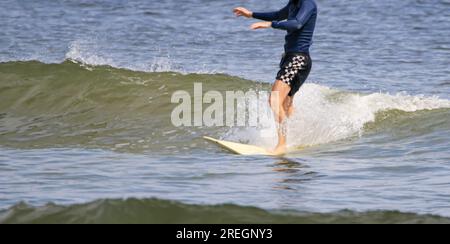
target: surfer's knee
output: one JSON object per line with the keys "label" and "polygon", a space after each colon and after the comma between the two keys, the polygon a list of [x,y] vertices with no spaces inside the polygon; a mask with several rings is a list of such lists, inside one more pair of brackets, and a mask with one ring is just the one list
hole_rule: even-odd
{"label": "surfer's knee", "polygon": [[276,80],[272,88],[272,90],[269,99],[269,103],[272,107],[275,104],[280,104],[282,90],[282,86],[281,88],[280,83],[281,81]]}
{"label": "surfer's knee", "polygon": [[269,104],[272,109],[277,106],[278,106],[279,102],[277,101],[278,99],[278,97],[274,95],[276,93],[272,92],[269,97]]}
{"label": "surfer's knee", "polygon": [[276,101],[271,100],[270,103],[270,107],[273,112],[275,112],[279,111],[280,107]]}
{"label": "surfer's knee", "polygon": [[283,107],[287,112],[292,106],[293,108],[293,98],[289,96],[284,100]]}
{"label": "surfer's knee", "polygon": [[272,110],[275,111],[279,111],[280,108],[283,108],[283,104],[282,106],[279,96],[272,94],[269,99],[269,103]]}
{"label": "surfer's knee", "polygon": [[269,98],[269,103],[271,108],[275,114],[280,115],[282,115],[286,110],[284,106],[285,101],[288,99],[288,94],[290,90],[289,86],[283,82],[279,80],[277,80],[273,86],[272,91]]}
{"label": "surfer's knee", "polygon": [[291,110],[291,106],[287,104],[284,104],[283,107],[283,109],[287,112]]}

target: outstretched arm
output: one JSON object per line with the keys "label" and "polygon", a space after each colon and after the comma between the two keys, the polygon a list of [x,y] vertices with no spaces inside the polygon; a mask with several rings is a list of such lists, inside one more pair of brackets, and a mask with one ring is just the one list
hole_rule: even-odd
{"label": "outstretched arm", "polygon": [[236,8],[232,11],[237,15],[235,16],[243,16],[249,18],[253,18],[268,21],[280,21],[288,18],[289,5],[285,6],[285,7],[278,11],[272,12],[252,12],[249,10],[245,8],[241,7]]}
{"label": "outstretched arm", "polygon": [[286,6],[278,11],[272,12],[254,12],[252,16],[254,18],[266,21],[280,21],[288,18],[289,10],[289,5],[286,5]]}
{"label": "outstretched arm", "polygon": [[313,2],[309,1],[305,1],[302,5],[296,17],[297,18],[293,20],[281,21],[274,21],[272,22],[272,26],[273,28],[285,30],[292,31],[298,30],[302,28],[310,18],[314,12],[316,8]]}

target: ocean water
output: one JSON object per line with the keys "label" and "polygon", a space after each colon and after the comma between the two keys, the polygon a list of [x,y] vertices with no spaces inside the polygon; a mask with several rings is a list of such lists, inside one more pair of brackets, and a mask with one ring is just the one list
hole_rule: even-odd
{"label": "ocean water", "polygon": [[176,104],[171,103],[171,95],[178,90],[192,91],[194,83],[202,82],[205,91],[253,90],[268,91],[274,79],[282,50],[284,32],[274,30],[249,31],[250,20],[234,18],[231,9],[241,5],[254,10],[276,10],[288,1],[212,1],[198,0],[149,2],[140,0],[48,1],[5,0],[0,2],[0,167],[0,223],[146,223],[426,223],[448,223],[450,215],[450,2],[443,0],[421,1],[318,1],[319,17],[312,50],[313,68],[310,78],[295,100],[296,113],[289,123],[289,144],[291,148],[306,147],[292,152],[282,159],[234,156],[201,139],[205,135],[269,147],[274,146],[276,138],[272,119],[263,120],[264,129],[249,127],[174,127],[169,119]]}

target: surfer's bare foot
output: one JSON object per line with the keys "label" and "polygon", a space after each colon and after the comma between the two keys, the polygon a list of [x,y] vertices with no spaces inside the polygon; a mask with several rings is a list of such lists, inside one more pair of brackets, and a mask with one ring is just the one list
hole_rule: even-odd
{"label": "surfer's bare foot", "polygon": [[287,153],[287,149],[286,145],[278,145],[274,150],[270,151],[272,154],[277,155],[285,155]]}

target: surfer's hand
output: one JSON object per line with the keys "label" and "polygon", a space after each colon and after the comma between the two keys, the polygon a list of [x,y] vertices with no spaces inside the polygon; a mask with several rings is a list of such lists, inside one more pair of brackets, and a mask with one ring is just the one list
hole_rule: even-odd
{"label": "surfer's hand", "polygon": [[245,8],[241,7],[238,7],[233,10],[233,11],[237,17],[243,16],[247,18],[251,18],[253,14],[252,12]]}
{"label": "surfer's hand", "polygon": [[251,27],[252,30],[261,29],[270,28],[272,26],[272,22],[259,22],[252,24]]}

